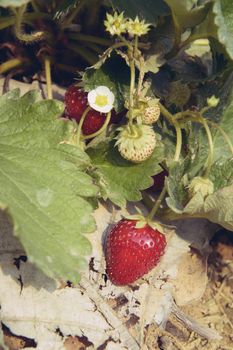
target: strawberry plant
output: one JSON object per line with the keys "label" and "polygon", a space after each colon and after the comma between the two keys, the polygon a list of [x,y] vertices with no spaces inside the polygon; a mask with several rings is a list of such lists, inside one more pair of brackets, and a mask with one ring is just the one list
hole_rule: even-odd
{"label": "strawberry plant", "polygon": [[[12,77],[22,81],[45,80],[48,95],[43,100],[38,92],[31,91],[22,96],[17,89],[0,96],[0,198],[1,208],[12,219],[15,234],[20,240],[30,260],[51,277],[78,282],[83,269],[87,268],[92,247],[87,235],[95,231],[95,211],[100,203],[110,202],[116,208],[126,208],[128,202],[143,202],[149,213],[143,217],[141,213],[123,219],[107,238],[107,272],[112,282],[118,284],[133,283],[155,266],[165,247],[164,225],[189,218],[204,218],[233,232],[233,133],[232,66],[233,54],[232,23],[233,6],[230,0],[126,1],[117,0],[107,1],[26,1],[0,0],[0,53],[0,73],[5,80],[4,90]],[[133,253],[145,267],[133,270],[133,274],[121,274],[121,263],[129,259],[135,233],[143,240],[150,237],[154,250],[143,251],[139,244]],[[53,82],[67,89],[59,102],[53,98]],[[162,173],[163,179],[156,180]]]}

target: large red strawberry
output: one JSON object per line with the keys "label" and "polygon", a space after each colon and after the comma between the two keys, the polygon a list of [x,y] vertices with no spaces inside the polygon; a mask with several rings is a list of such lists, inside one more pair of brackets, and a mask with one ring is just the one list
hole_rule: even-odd
{"label": "large red strawberry", "polygon": [[156,266],[160,258],[164,253],[166,242],[165,236],[157,230],[146,224],[141,228],[136,228],[137,220],[122,219],[121,221],[117,223],[108,235],[106,241],[106,256],[107,274],[112,283],[116,285],[126,285],[134,282],[145,274],[149,272],[152,268]]}
{"label": "large red strawberry", "polygon": [[[65,116],[71,119],[75,119],[78,124],[84,112],[88,105],[87,97],[87,93],[80,88],[72,84],[68,89],[65,95]],[[92,109],[86,115],[82,128],[83,135],[89,135],[98,131],[102,127],[104,123],[106,118],[106,114],[101,113]],[[118,123],[122,117],[122,115],[117,115],[113,109],[111,117],[111,123]]]}

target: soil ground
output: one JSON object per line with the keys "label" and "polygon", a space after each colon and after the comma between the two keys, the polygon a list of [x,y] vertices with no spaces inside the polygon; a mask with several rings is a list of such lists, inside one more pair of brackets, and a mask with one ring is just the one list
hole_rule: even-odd
{"label": "soil ground", "polygon": [[[208,268],[209,282],[205,293],[202,299],[190,305],[183,307],[183,311],[201,324],[206,325],[218,331],[223,339],[216,341],[209,341],[188,329],[173,315],[169,318],[164,331],[154,325],[149,326],[145,331],[145,349],[152,350],[232,350],[233,348],[233,236],[229,233],[222,231],[214,237],[211,243],[213,250],[209,257],[208,264]],[[33,349],[36,345],[33,339],[28,339],[13,335],[8,328],[3,326],[4,338],[6,344],[10,350],[17,350],[27,348]],[[77,337],[68,337],[64,343],[67,350],[79,350],[94,349],[91,343],[85,337],[81,338]],[[95,350],[104,350],[108,348],[107,343]],[[130,326],[132,332],[134,331],[133,326],[137,320],[133,320]]]}

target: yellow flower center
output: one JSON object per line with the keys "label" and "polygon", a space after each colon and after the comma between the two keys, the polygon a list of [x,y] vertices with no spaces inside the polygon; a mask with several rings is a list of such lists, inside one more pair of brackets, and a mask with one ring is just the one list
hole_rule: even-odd
{"label": "yellow flower center", "polygon": [[117,29],[120,28],[121,24],[122,23],[118,20],[120,19],[116,19],[113,24],[113,27],[114,25]]}
{"label": "yellow flower center", "polygon": [[107,105],[108,103],[108,97],[105,95],[97,95],[95,100],[95,104],[99,106],[99,107],[103,107]]}

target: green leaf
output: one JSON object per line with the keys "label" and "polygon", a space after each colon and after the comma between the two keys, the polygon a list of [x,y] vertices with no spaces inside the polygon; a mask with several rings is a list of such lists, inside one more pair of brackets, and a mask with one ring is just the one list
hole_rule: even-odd
{"label": "green leaf", "polygon": [[233,23],[232,19],[233,13],[233,2],[230,0],[216,0],[213,6],[213,12],[215,16],[214,21],[217,28],[216,31],[218,41],[225,46],[226,50],[232,60],[233,58]]}
{"label": "green leaf", "polygon": [[203,211],[205,215],[205,217],[211,221],[219,224],[225,228],[231,231],[233,231],[233,185],[224,188],[219,190],[212,195],[208,196],[205,201]]}
{"label": "green leaf", "polygon": [[183,204],[185,200],[187,197],[187,189],[186,189],[184,176],[188,169],[189,163],[186,161],[180,161],[178,162],[174,162],[170,165],[169,170],[169,175],[166,181],[168,195],[169,195],[166,199],[167,204],[173,211],[178,213],[182,213],[183,209]]}
{"label": "green leaf", "polygon": [[187,187],[191,178],[190,174],[193,172],[192,163],[187,158],[185,161],[174,164],[169,170],[169,176],[166,181],[168,193],[166,200],[168,207],[175,213],[179,214],[182,220],[182,216],[187,217],[205,218],[226,228],[233,231],[233,161],[229,160],[223,164],[217,163],[214,164],[211,170],[210,179],[214,184],[215,192],[205,198],[202,196],[201,192],[197,192],[192,198],[189,198]]}
{"label": "green leaf", "polygon": [[0,7],[18,7],[28,3],[31,0],[0,0]]}
{"label": "green leaf", "polygon": [[197,217],[205,218],[213,222],[218,224],[231,231],[233,231],[233,185],[220,189],[213,194],[208,196],[205,200],[198,192],[186,206],[183,211],[184,214],[191,214]]}
{"label": "green leaf", "polygon": [[111,0],[112,3],[114,8],[115,8],[120,12],[124,11],[125,15],[131,18],[136,18],[134,17],[138,16],[148,22],[148,23],[155,24],[157,17],[162,15],[166,15],[170,12],[168,7],[163,0],[146,0],[148,1],[140,0]]}
{"label": "green leaf", "polygon": [[186,30],[185,29],[194,27],[202,22],[205,18],[208,12],[210,7],[210,6],[209,2],[201,6],[194,6],[192,0],[164,0],[170,8],[172,13],[173,20],[176,27],[177,27],[182,31]]}
{"label": "green leaf", "polygon": [[[220,119],[219,125],[224,131],[228,136],[233,146],[233,95],[232,86],[228,87],[230,88],[231,94],[226,97],[228,97],[227,101],[220,100],[223,106],[225,101],[225,108],[223,107],[221,112],[222,112],[219,117]],[[215,133],[213,140],[214,144],[214,157],[215,161],[221,161],[223,162],[233,156],[231,151],[227,143],[222,134],[218,129]]]}
{"label": "green leaf", "polygon": [[113,143],[101,143],[95,147],[97,148],[89,148],[88,153],[92,161],[96,168],[96,175],[99,180],[99,184],[102,188],[102,191],[105,197],[110,199],[115,204],[121,207],[125,207],[127,201],[138,201],[142,199],[140,191],[150,187],[154,183],[150,177],[162,171],[159,164],[164,158],[162,145],[158,145],[150,158],[141,164],[134,164],[123,159],[115,147]]}
{"label": "green leaf", "polygon": [[125,62],[122,58],[118,57],[113,57],[108,60],[98,69],[88,69],[85,73],[83,77],[84,88],[87,92],[99,86],[103,85],[108,87],[115,95],[115,102],[114,106],[117,112],[123,109],[124,105],[125,97],[128,96],[130,75],[129,69]]}
{"label": "green leaf", "polygon": [[211,169],[210,178],[214,185],[215,190],[217,190],[225,187],[233,183],[233,160],[229,159],[224,162],[222,160],[214,164]]}
{"label": "green leaf", "polygon": [[159,71],[159,69],[165,62],[165,60],[159,55],[161,54],[155,53],[151,53],[147,55],[146,58],[144,66],[144,69],[145,73],[151,72],[155,74]]}
{"label": "green leaf", "polygon": [[[204,115],[209,121],[214,122],[215,126],[213,126],[209,123],[212,135],[214,147],[214,164],[216,163],[224,165],[225,162],[232,157],[233,153],[232,154],[233,146],[230,147],[228,143],[229,142],[233,145],[233,120],[232,116],[233,110],[233,101],[232,78],[232,74],[230,74],[227,79],[219,81],[207,82],[200,87],[197,97],[199,110],[207,105],[207,98],[215,95],[219,100],[217,107],[209,109]],[[194,139],[191,146],[194,150],[198,164],[201,164],[200,160],[204,157],[207,159],[208,153],[208,142],[205,130],[200,125],[196,125],[193,129],[194,131],[193,135]],[[216,128],[217,124],[228,137],[229,141],[223,136],[221,130]],[[190,145],[190,137],[188,140]]]}
{"label": "green leaf", "polygon": [[1,123],[0,133],[1,143],[8,144],[16,144],[22,147],[25,143],[27,147],[31,146],[42,147],[51,147],[56,145],[69,135],[70,123],[61,119],[55,118],[61,115],[64,109],[62,102],[49,100],[36,102],[39,97],[39,93],[35,91],[31,91],[25,94],[22,98],[18,98],[16,89],[15,94],[15,98],[12,93],[4,95],[0,98],[0,103],[1,107],[0,112],[0,125]]}
{"label": "green leaf", "polygon": [[155,128],[157,133],[161,136],[164,147],[164,157],[166,161],[167,166],[169,166],[169,163],[172,163],[174,158],[175,151],[176,145],[176,135],[174,130],[164,118],[159,118]]}
{"label": "green leaf", "polygon": [[1,208],[7,210],[14,224],[14,230],[23,245],[30,260],[42,269],[48,276],[78,282],[80,272],[87,264],[84,257],[91,252],[91,246],[84,234],[95,231],[95,223],[92,214],[94,208],[91,199],[97,195],[97,187],[93,185],[91,177],[86,174],[87,167],[90,167],[90,159],[80,148],[59,142],[69,137],[69,122],[56,118],[62,109],[61,104],[55,101],[40,101],[35,103],[36,93],[30,92],[21,98],[11,94],[0,97],[0,161],[1,165],[0,172],[0,186],[1,190],[0,197]]}
{"label": "green leaf", "polygon": [[233,12],[233,2],[230,0],[215,0],[206,18],[201,25],[196,28],[192,34],[196,35],[208,38],[216,39],[220,43],[222,47],[232,60],[233,58],[233,24],[232,20]]}

